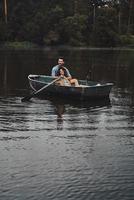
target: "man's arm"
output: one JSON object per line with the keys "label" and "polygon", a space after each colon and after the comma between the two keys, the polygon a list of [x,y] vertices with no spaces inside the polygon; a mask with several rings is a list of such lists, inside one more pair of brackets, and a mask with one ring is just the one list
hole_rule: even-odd
{"label": "man's arm", "polygon": [[55,71],[53,67],[51,71],[51,76],[55,76]]}
{"label": "man's arm", "polygon": [[57,66],[54,66],[51,71],[51,76],[56,77],[57,73]]}

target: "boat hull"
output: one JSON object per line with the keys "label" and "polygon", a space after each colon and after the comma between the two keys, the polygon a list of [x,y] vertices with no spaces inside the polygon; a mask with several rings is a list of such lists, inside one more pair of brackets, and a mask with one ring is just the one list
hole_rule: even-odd
{"label": "boat hull", "polygon": [[[108,98],[113,85],[113,83],[105,83],[101,84],[96,82],[88,81],[88,82],[84,80],[79,80],[80,87],[68,86],[60,86],[53,84],[43,90],[40,94],[40,95],[44,95],[60,97],[75,99],[85,100],[88,99],[97,99]],[[54,78],[50,76],[36,75],[29,75],[28,77],[30,86],[35,92],[39,90],[41,88],[48,84],[54,80]]]}

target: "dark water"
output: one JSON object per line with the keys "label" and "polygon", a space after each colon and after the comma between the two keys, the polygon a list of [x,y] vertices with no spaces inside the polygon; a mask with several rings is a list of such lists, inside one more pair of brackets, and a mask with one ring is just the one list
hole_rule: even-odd
{"label": "dark water", "polygon": [[[133,65],[134,57],[134,51],[86,50],[59,50],[50,49],[42,51],[1,51],[0,54],[0,200],[22,200],[26,199],[33,200],[64,200],[68,199],[75,200],[134,200],[134,97],[134,81],[133,77],[134,71]],[[115,84],[110,95],[110,101],[94,102],[68,102],[63,100],[55,99],[51,100],[45,99],[34,98],[29,102],[22,103],[21,98],[29,92],[27,78],[27,74],[49,74],[51,70],[50,66],[56,63],[56,58],[60,55],[64,55],[66,59],[67,65],[71,66],[71,72],[75,76],[84,80],[88,73],[89,79],[103,81],[111,81]]]}

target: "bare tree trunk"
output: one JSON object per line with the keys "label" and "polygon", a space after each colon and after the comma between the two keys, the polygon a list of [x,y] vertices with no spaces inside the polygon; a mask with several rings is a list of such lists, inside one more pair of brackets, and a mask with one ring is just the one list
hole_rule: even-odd
{"label": "bare tree trunk", "polygon": [[78,12],[78,0],[75,0],[74,3],[74,14],[75,16]]}
{"label": "bare tree trunk", "polygon": [[7,0],[4,0],[4,10],[5,20],[6,25],[7,23]]}
{"label": "bare tree trunk", "polygon": [[121,31],[121,12],[119,8],[118,19],[118,32],[120,35]]}
{"label": "bare tree trunk", "polygon": [[133,0],[129,0],[129,13],[128,20],[127,29],[127,33],[130,34],[132,33],[131,26],[132,22],[132,18],[134,6],[134,1]]}

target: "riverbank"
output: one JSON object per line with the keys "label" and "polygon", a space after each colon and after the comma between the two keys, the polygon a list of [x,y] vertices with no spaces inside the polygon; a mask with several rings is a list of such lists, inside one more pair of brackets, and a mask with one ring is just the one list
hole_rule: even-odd
{"label": "riverbank", "polygon": [[133,43],[129,44],[128,45],[126,41],[126,45],[119,46],[115,47],[103,47],[87,46],[79,46],[79,47],[67,45],[61,45],[45,46],[41,46],[34,43],[29,42],[25,41],[24,42],[20,42],[16,41],[18,42],[10,42],[0,43],[0,50],[36,50],[36,49],[38,50],[49,49],[47,50],[52,49],[66,49],[81,50],[79,49],[84,50],[85,48],[85,50],[89,49],[94,50],[133,50],[134,48],[134,40]]}

